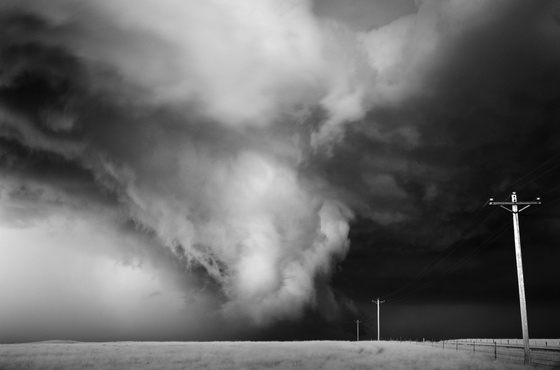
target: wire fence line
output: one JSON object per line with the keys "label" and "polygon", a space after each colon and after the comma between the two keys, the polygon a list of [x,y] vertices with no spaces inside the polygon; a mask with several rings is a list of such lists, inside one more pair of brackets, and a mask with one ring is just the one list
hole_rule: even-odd
{"label": "wire fence line", "polygon": [[[512,362],[520,363],[524,363],[524,354],[523,341],[520,339],[459,339],[461,340],[428,341],[416,342],[419,344],[446,349],[460,351],[459,350],[472,352],[475,355],[479,355]],[[532,364],[538,366],[551,369],[560,369],[560,340],[541,339],[537,339],[530,342]]]}

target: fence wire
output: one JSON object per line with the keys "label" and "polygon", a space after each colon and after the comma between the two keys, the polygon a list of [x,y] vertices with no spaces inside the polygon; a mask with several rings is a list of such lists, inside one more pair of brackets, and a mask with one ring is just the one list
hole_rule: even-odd
{"label": "fence wire", "polygon": [[[451,350],[472,352],[471,354],[518,363],[524,363],[525,356],[523,344],[522,340],[512,339],[501,339],[497,340],[485,339],[465,339],[461,340],[431,341],[417,342],[420,344]],[[530,344],[531,352],[531,362],[533,365],[540,366],[547,368],[560,369],[560,340],[542,340],[532,340]]]}

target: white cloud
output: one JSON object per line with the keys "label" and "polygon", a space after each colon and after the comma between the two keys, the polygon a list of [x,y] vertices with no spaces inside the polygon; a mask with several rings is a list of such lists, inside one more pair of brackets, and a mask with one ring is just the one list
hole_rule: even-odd
{"label": "white cloud", "polygon": [[[10,228],[3,225],[0,230],[0,289],[3,293],[3,303],[0,308],[0,340],[4,341],[37,339],[70,338],[77,339],[140,338],[148,331],[152,336],[171,337],[197,336],[203,331],[202,322],[209,324],[210,320],[217,320],[208,313],[209,299],[193,285],[189,288],[173,283],[169,278],[172,271],[162,272],[146,250],[142,251],[140,240],[126,239],[102,221],[84,219],[83,215],[59,214],[26,228]],[[185,305],[186,295],[191,295],[189,306]]]}

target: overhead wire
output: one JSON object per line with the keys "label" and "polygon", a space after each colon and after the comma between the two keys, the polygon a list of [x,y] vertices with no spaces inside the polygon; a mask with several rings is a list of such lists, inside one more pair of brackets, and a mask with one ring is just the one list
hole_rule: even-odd
{"label": "overhead wire", "polygon": [[551,189],[550,189],[547,191],[539,195],[542,196],[546,195],[558,189],[560,189],[560,185],[559,185],[555,187]]}
{"label": "overhead wire", "polygon": [[[454,271],[484,249],[492,241],[505,231],[505,224],[492,236],[489,242],[486,242],[467,255],[467,260],[464,258],[441,275],[407,292],[406,289],[413,285],[437,266],[465,243],[465,242],[495,211],[486,216],[476,227],[472,228],[467,235],[462,236],[468,229],[488,202],[487,200],[484,205],[477,211],[458,235],[456,239],[463,238],[462,242],[452,244],[441,252],[419,273],[406,283],[383,297],[385,299],[392,302],[398,301],[417,294],[427,289],[440,280],[448,274]],[[511,189],[516,184],[544,168],[549,164],[560,157],[560,153],[545,161],[529,173],[521,177],[507,187]],[[549,173],[560,166],[559,162],[524,183],[517,188],[520,190],[524,188],[534,181]],[[560,185],[540,195],[545,195],[559,188]],[[560,198],[546,204],[547,206],[555,203],[560,202]],[[510,197],[508,193],[506,200]],[[529,215],[535,211],[528,213]]]}
{"label": "overhead wire", "polygon": [[[530,172],[522,176],[512,183],[507,187],[508,191],[513,190],[518,191],[523,189],[530,184],[536,180],[549,173],[556,168],[560,167],[560,162],[556,163],[545,171],[533,177],[528,181],[519,186],[515,189],[513,189],[516,184],[539,171],[552,162],[560,157],[560,152],[542,163]],[[509,198],[510,194],[507,194],[505,201]],[[544,194],[540,194],[541,197]]]}
{"label": "overhead wire", "polygon": [[506,222],[488,239],[487,239],[482,243],[453,265],[435,277],[410,291],[397,296],[390,299],[384,298],[387,302],[396,302],[401,301],[421,293],[428,289],[441,280],[468,262],[472,260],[473,257],[481,252],[508,229],[509,229],[510,222]]}
{"label": "overhead wire", "polygon": [[[546,203],[543,204],[531,211],[527,211],[526,214],[529,215],[540,211],[544,208],[548,207],[559,202],[560,202],[560,198],[556,198],[556,199],[547,200]],[[556,190],[560,189],[560,185],[557,186],[539,195],[541,196],[541,197],[551,193]]]}
{"label": "overhead wire", "polygon": [[544,204],[539,206],[538,209],[532,210],[534,211],[529,211],[525,214],[529,215],[540,211],[544,208],[548,207],[559,202],[560,202],[560,198],[558,198],[551,201],[548,201]]}
{"label": "overhead wire", "polygon": [[521,189],[522,189],[534,181],[543,176],[549,173],[553,170],[559,167],[560,167],[560,163],[557,163],[557,164],[550,168],[546,171],[535,177],[518,188]]}
{"label": "overhead wire", "polygon": [[486,218],[475,227],[470,230],[468,234],[463,235],[473,222],[477,218],[479,214],[489,201],[487,201],[471,218],[467,224],[461,231],[454,240],[461,238],[464,238],[461,242],[457,244],[453,243],[453,247],[449,246],[438,254],[425,268],[412,279],[405,284],[394,291],[384,296],[385,300],[390,297],[405,289],[421,278],[443,261],[451,254],[456,250],[463,245],[463,244],[478,228],[482,224],[491,216],[489,214]]}
{"label": "overhead wire", "polygon": [[[558,153],[541,164],[528,173],[519,178],[507,187],[511,189],[519,182],[535,173],[551,162],[559,158],[560,158],[560,153]],[[548,170],[538,176],[533,178],[520,187],[518,188],[521,189],[523,188],[538,178],[549,172],[553,169],[559,166],[560,166],[560,163],[558,163],[552,167]]]}

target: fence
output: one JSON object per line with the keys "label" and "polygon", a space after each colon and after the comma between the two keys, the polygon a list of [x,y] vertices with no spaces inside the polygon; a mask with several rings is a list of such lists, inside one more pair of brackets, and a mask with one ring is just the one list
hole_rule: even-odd
{"label": "fence", "polygon": [[[433,342],[419,342],[417,343],[452,350],[457,350],[470,351],[475,355],[479,355],[519,363],[524,363],[524,350],[522,340],[510,339],[499,339],[495,340],[489,339],[466,339],[461,340],[452,340]],[[560,340],[532,340],[530,344],[532,364],[549,368],[556,368],[560,369]]]}

